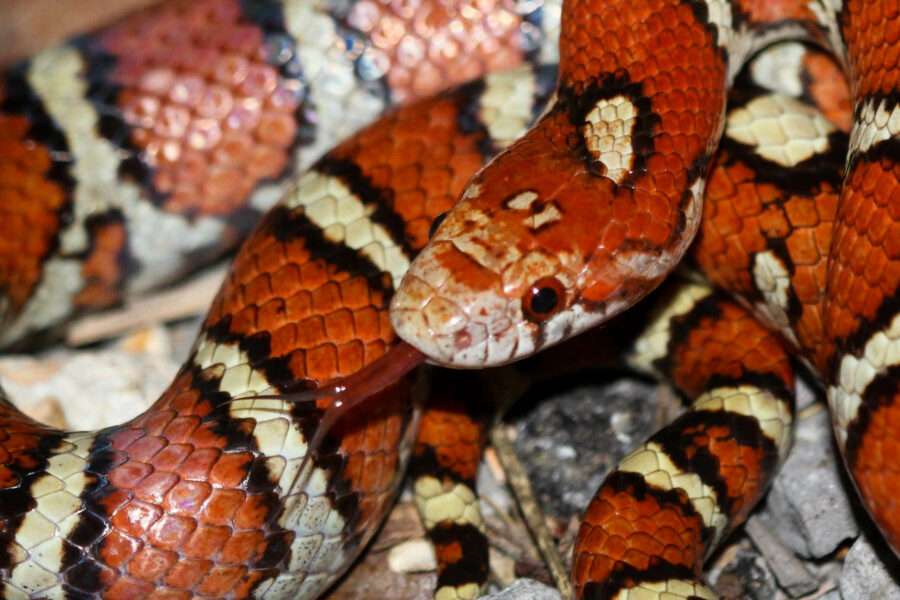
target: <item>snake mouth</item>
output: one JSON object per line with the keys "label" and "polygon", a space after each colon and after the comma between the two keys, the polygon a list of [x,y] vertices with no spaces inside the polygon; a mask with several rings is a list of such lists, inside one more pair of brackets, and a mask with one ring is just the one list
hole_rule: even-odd
{"label": "snake mouth", "polygon": [[514,324],[521,320],[506,316],[511,308],[509,301],[488,293],[479,294],[481,300],[473,305],[481,305],[481,310],[467,311],[440,295],[439,291],[420,278],[409,272],[391,302],[391,324],[399,337],[425,355],[429,363],[451,368],[478,368],[488,365],[498,365],[513,361],[518,357],[520,346],[520,332]]}

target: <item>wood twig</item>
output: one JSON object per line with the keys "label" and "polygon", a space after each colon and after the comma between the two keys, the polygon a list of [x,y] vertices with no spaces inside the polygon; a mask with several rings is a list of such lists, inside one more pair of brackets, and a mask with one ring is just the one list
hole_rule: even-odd
{"label": "wood twig", "polygon": [[70,36],[100,27],[127,13],[154,3],[159,0],[117,0],[113,2],[106,0],[0,0],[0,37],[4,42],[0,47],[0,65],[5,65],[29,55],[41,49],[60,42]]}
{"label": "wood twig", "polygon": [[536,500],[528,477],[516,454],[505,426],[499,423],[491,431],[491,441],[506,472],[509,484],[515,496],[526,523],[551,574],[558,590],[564,600],[570,600],[575,596],[565,567],[553,537],[547,528],[543,513]]}
{"label": "wood twig", "polygon": [[85,316],[74,321],[67,331],[66,341],[69,346],[79,346],[114,337],[137,327],[199,315],[208,309],[227,272],[227,266],[218,266],[204,272],[180,285],[131,301],[122,308]]}

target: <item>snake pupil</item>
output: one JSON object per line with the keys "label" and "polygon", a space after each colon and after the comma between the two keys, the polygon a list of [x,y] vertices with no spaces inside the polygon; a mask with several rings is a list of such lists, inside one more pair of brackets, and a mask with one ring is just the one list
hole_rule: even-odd
{"label": "snake pupil", "polygon": [[429,228],[429,239],[432,238],[439,227],[443,222],[447,216],[447,212],[444,212],[437,215],[432,222]]}
{"label": "snake pupil", "polygon": [[532,290],[531,307],[532,311],[539,314],[543,314],[551,312],[556,308],[559,300],[557,292],[553,288],[547,287]]}
{"label": "snake pupil", "polygon": [[550,276],[541,278],[533,282],[526,291],[522,299],[522,310],[525,317],[532,322],[539,323],[546,321],[565,307],[566,289],[560,281],[555,277]]}

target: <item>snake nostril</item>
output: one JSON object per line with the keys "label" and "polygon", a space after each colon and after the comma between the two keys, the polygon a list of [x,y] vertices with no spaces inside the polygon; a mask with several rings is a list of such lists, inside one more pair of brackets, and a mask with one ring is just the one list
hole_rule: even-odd
{"label": "snake nostril", "polygon": [[468,348],[472,343],[472,336],[470,332],[464,329],[457,332],[454,336],[454,345],[457,350],[462,350]]}

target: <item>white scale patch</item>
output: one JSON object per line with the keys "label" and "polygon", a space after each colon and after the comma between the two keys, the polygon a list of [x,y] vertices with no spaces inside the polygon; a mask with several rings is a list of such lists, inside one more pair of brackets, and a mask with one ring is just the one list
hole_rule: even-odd
{"label": "white scale patch", "polygon": [[761,430],[775,444],[782,462],[786,457],[791,445],[792,431],[792,416],[786,399],[777,398],[769,392],[752,385],[740,385],[736,387],[722,387],[711,390],[698,397],[691,407],[692,410],[727,411],[754,418],[759,422]]}
{"label": "white scale patch", "polygon": [[791,167],[829,149],[828,135],[835,130],[834,126],[813,109],[790,97],[774,94],[770,94],[753,99],[745,106],[730,112],[727,119],[726,135],[737,142],[753,147],[759,155],[782,166]]}
{"label": "white scale patch", "polygon": [[286,30],[297,40],[297,53],[309,86],[310,99],[316,115],[317,134],[312,145],[303,147],[296,158],[298,172],[305,170],[337,141],[348,137],[362,127],[374,121],[386,107],[382,99],[364,87],[355,73],[354,56],[349,52],[345,41],[337,30],[334,18],[329,13],[331,8],[326,0],[283,0],[283,13]]}
{"label": "white scale patch", "polygon": [[498,149],[506,148],[526,131],[532,119],[534,96],[537,86],[531,66],[527,65],[516,69],[492,74],[485,77],[485,89],[480,99],[480,116]]}
{"label": "white scale patch", "polygon": [[769,325],[776,329],[796,346],[799,344],[788,317],[789,292],[791,284],[789,272],[780,259],[769,250],[755,254],[752,272],[755,285],[764,298],[764,302],[759,302],[754,305],[755,311],[766,320]]}
{"label": "white scale patch", "polygon": [[846,51],[839,28],[838,18],[837,17],[843,9],[843,0],[810,0],[807,5],[821,25],[825,27],[832,52],[841,60],[845,60]]}
{"label": "white scale patch", "polygon": [[71,312],[71,298],[82,288],[81,265],[76,261],[52,258],[44,264],[42,277],[22,311],[15,320],[0,330],[0,347],[1,347],[27,336],[29,332],[36,331],[65,319]]}
{"label": "white scale patch", "polygon": [[461,200],[469,200],[474,199],[479,197],[482,191],[482,185],[478,182],[469,184],[463,192]]}
{"label": "white scale patch", "polygon": [[433,571],[437,569],[437,560],[434,547],[429,540],[422,538],[413,538],[393,546],[388,553],[388,567],[392,572],[406,574]]}
{"label": "white scale patch", "polygon": [[708,21],[716,28],[717,34],[717,43],[719,47],[727,47],[731,44],[734,33],[732,26],[733,19],[732,15],[731,4],[730,0],[704,0],[707,7]]}
{"label": "white scale patch", "polygon": [[831,386],[828,391],[828,396],[838,441],[842,449],[846,442],[847,428],[856,418],[866,389],[873,380],[892,366],[900,363],[900,314],[894,316],[890,325],[885,329],[877,332],[868,339],[860,356],[849,354],[843,356],[840,361],[836,386]]}
{"label": "white scale patch", "polygon": [[743,23],[739,31],[733,31],[728,46],[729,55],[727,81],[732,83],[748,58],[758,52],[768,48],[775,44],[789,40],[809,39],[809,33],[797,23],[789,21],[777,27],[755,28],[748,28],[747,24]]}
{"label": "white scale patch", "polygon": [[794,97],[800,97],[804,92],[804,86],[800,76],[803,70],[803,60],[807,52],[806,46],[798,42],[786,42],[772,46],[764,51],[750,63],[750,72],[754,83],[767,89]]}
{"label": "white scale patch", "polygon": [[698,474],[683,471],[673,463],[661,446],[655,443],[647,443],[624,458],[616,469],[620,471],[637,473],[643,476],[647,483],[666,491],[677,489],[683,490],[697,513],[701,516],[704,526],[713,528],[716,533],[709,547],[714,548],[728,523],[728,518],[719,508],[715,491],[704,483]]}
{"label": "white scale patch", "polygon": [[662,311],[654,315],[649,325],[635,342],[634,347],[627,358],[628,365],[637,370],[657,376],[661,375],[653,365],[668,354],[668,347],[671,334],[671,319],[689,313],[696,305],[700,301],[710,295],[712,291],[709,286],[695,283],[684,283],[673,298]]}
{"label": "white scale patch", "polygon": [[129,248],[140,264],[141,270],[127,282],[129,293],[142,293],[172,279],[183,270],[185,256],[208,247],[222,238],[225,228],[221,220],[209,217],[200,217],[190,220],[180,215],[161,211],[147,201],[125,204],[122,209],[126,219],[129,237]]}
{"label": "white scale patch", "polygon": [[346,523],[339,513],[331,508],[326,492],[329,473],[308,464],[305,473],[299,473],[308,449],[308,442],[289,419],[290,403],[275,399],[255,399],[246,396],[276,393],[262,373],[250,367],[247,355],[234,344],[217,344],[204,337],[198,343],[195,361],[201,369],[215,369],[221,377],[219,389],[228,392],[235,401],[229,407],[229,415],[236,419],[256,419],[253,435],[260,451],[268,457],[266,463],[270,476],[281,488],[284,495],[295,481],[305,486],[293,488],[290,499],[285,499],[286,509],[278,521],[279,525],[296,533],[291,548],[291,561],[286,571],[259,587],[256,597],[314,597],[333,581],[336,572],[344,567],[348,558],[343,548]]}
{"label": "white scale patch", "polygon": [[[562,218],[562,214],[554,202],[550,202],[543,205],[539,211],[532,214],[528,214],[525,218],[524,223],[529,229],[536,230],[544,225],[558,221]],[[538,195],[532,191],[526,191],[519,194],[507,202],[506,205],[509,209],[526,212],[531,212],[533,204],[538,200]]]}
{"label": "white scale patch", "polygon": [[660,582],[643,582],[634,587],[623,590],[617,593],[613,600],[685,600],[689,598],[701,598],[705,600],[717,600],[718,596],[701,583],[678,579],[672,579]]}
{"label": "white scale patch", "polygon": [[321,229],[327,239],[358,251],[380,269],[389,273],[392,277],[395,289],[409,267],[410,261],[399,246],[393,241],[387,229],[370,218],[376,209],[375,205],[366,205],[338,179],[312,170],[301,177],[296,187],[283,201],[290,208],[303,207],[307,217]]}
{"label": "white scale patch", "polygon": [[900,131],[900,106],[895,106],[888,111],[887,106],[887,101],[881,98],[876,105],[874,99],[869,98],[860,106],[858,115],[851,132],[849,148],[849,155],[866,152],[880,142],[885,141],[897,136]]}
{"label": "white scale patch", "polygon": [[460,483],[455,483],[447,489],[438,478],[430,476],[424,476],[417,479],[414,484],[414,491],[416,506],[426,529],[433,529],[439,522],[447,521],[461,525],[470,524],[481,530],[485,527],[476,495],[468,486]]}
{"label": "white scale patch", "polygon": [[506,203],[507,207],[514,210],[525,211],[529,211],[532,204],[539,198],[538,194],[532,191],[525,191],[515,196]]}
{"label": "white scale patch", "polygon": [[543,226],[549,224],[556,222],[562,219],[562,215],[555,203],[551,202],[544,205],[542,209],[539,212],[529,216],[526,220],[526,226],[533,230],[537,230]]}
{"label": "white scale patch", "polygon": [[606,170],[605,175],[618,184],[630,173],[634,160],[632,137],[638,115],[637,109],[629,98],[620,95],[612,98],[599,100],[587,115],[584,134],[586,144],[594,160],[603,164]]}
{"label": "white scale patch", "polygon": [[87,466],[89,451],[94,439],[94,433],[74,433],[68,435],[50,457],[48,466],[44,474],[32,483],[30,490],[36,502],[36,507],[28,512],[16,532],[12,551],[12,565],[5,591],[8,597],[19,597],[16,592],[26,597],[30,594],[42,597],[53,598],[63,596],[62,582],[58,578],[64,551],[63,541],[73,531],[80,519],[82,506],[80,495],[91,481],[84,471]]}

